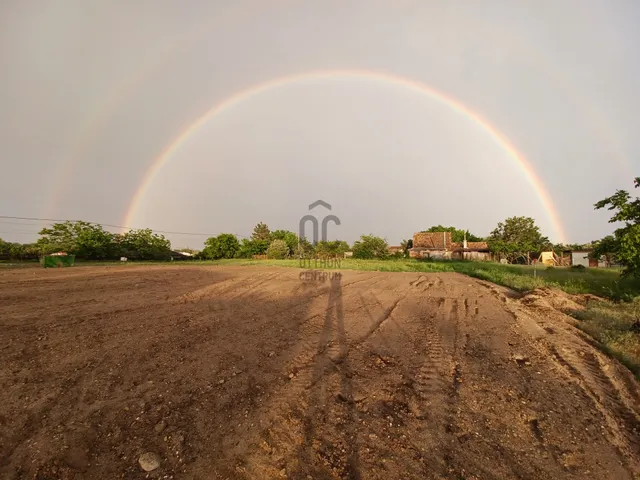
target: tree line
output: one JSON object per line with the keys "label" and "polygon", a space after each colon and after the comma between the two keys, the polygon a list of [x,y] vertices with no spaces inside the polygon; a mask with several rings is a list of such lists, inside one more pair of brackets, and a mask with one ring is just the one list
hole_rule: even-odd
{"label": "tree line", "polygon": [[11,243],[0,240],[0,256],[18,260],[36,258],[41,255],[62,252],[75,255],[79,258],[95,260],[117,259],[123,257],[139,260],[163,260],[171,258],[171,246],[169,240],[149,229],[131,230],[125,233],[119,234],[107,231],[100,225],[82,221],[67,221],[54,224],[50,227],[42,229],[39,233],[40,237],[35,243],[27,244]]}
{"label": "tree line", "polygon": [[[552,250],[558,254],[570,250],[589,250],[592,258],[605,258],[607,262],[616,262],[623,266],[625,275],[640,276],[640,198],[633,199],[628,191],[618,190],[615,194],[594,204],[596,210],[605,208],[614,212],[609,223],[622,223],[621,227],[602,239],[585,244],[553,244],[540,230],[532,217],[511,217],[502,222],[486,237],[477,236],[466,230],[450,226],[435,225],[422,232],[451,232],[453,242],[461,243],[465,238],[470,242],[486,241],[491,252],[511,263],[531,260],[531,253]],[[171,245],[168,239],[148,229],[131,230],[122,234],[111,233],[98,224],[80,221],[56,223],[39,231],[40,238],[35,243],[25,244],[5,242],[0,238],[0,257],[21,260],[61,251],[86,259],[103,260],[123,257],[142,260],[163,260],[171,257]],[[183,248],[201,259],[248,258],[261,254],[276,259],[303,256],[342,256],[346,252],[352,252],[354,258],[369,259],[407,256],[413,245],[411,239],[401,241],[401,251],[390,254],[386,239],[373,235],[363,235],[352,245],[340,240],[318,242],[315,246],[304,238],[299,239],[296,233],[286,230],[270,230],[268,226],[261,222],[254,227],[251,237],[239,240],[235,234],[225,233],[207,239],[201,252]],[[640,186],[640,177],[635,177],[634,184],[636,188]]]}

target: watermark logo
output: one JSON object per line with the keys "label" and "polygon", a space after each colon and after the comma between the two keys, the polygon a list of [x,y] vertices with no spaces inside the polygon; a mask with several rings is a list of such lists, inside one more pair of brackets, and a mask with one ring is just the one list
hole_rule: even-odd
{"label": "watermark logo", "polygon": [[[318,220],[313,214],[307,214],[300,219],[299,226],[299,235],[300,239],[307,238],[306,235],[305,229],[307,222],[311,221],[313,227],[312,244],[315,245],[318,243],[318,233],[319,225]],[[331,214],[323,218],[321,224],[321,239],[323,242],[327,242],[327,237],[328,223],[331,221],[339,226],[341,224],[340,219],[336,216]],[[309,205],[309,212],[320,205],[327,209],[331,210],[331,205],[322,200],[318,200]]]}
{"label": "watermark logo", "polygon": [[317,282],[336,281],[340,281],[342,277],[342,272],[330,272],[311,270],[306,271],[300,272],[299,276],[299,280],[309,282]]}

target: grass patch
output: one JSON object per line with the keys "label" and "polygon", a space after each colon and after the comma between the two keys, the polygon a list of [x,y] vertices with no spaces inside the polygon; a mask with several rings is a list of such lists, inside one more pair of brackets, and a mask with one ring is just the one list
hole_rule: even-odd
{"label": "grass patch", "polygon": [[620,303],[604,302],[591,302],[585,311],[574,312],[573,316],[580,321],[578,325],[580,329],[600,342],[605,352],[616,358],[633,372],[636,378],[640,380],[640,331],[634,330],[633,326],[640,317],[640,296],[629,302]]}

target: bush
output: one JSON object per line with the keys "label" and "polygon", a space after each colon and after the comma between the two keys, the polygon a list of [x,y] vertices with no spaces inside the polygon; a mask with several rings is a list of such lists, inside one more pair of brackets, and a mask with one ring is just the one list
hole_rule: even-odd
{"label": "bush", "polygon": [[587,268],[583,265],[579,264],[577,265],[572,265],[570,268],[574,270],[581,271],[585,271],[586,269]]}
{"label": "bush", "polygon": [[236,258],[251,258],[255,255],[261,255],[265,254],[269,245],[268,241],[263,240],[259,240],[243,239],[242,243],[239,249],[236,253]]}
{"label": "bush", "polygon": [[231,234],[221,234],[218,236],[209,238],[205,243],[205,247],[199,255],[199,258],[214,260],[223,258],[227,259],[234,258],[240,249],[240,245],[235,235]]}
{"label": "bush", "polygon": [[362,235],[360,239],[353,244],[353,257],[358,259],[387,258],[389,255],[387,242],[385,239],[371,235]]}
{"label": "bush", "polygon": [[283,259],[288,257],[289,253],[289,247],[286,242],[287,241],[277,239],[272,241],[267,250],[267,254],[268,258],[273,259]]}

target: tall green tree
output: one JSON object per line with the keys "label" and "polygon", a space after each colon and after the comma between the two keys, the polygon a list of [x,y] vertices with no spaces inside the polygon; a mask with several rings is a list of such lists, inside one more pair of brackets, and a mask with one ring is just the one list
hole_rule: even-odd
{"label": "tall green tree", "polygon": [[269,241],[271,233],[268,226],[261,222],[255,226],[252,234],[251,239],[255,241]]}
{"label": "tall green tree", "polygon": [[[623,222],[623,227],[614,230],[613,241],[607,240],[606,247],[614,251],[616,260],[624,266],[623,275],[630,276],[640,277],[640,198],[632,199],[631,195],[627,191],[621,190],[617,190],[615,194],[596,203],[594,206],[596,210],[606,208],[614,213],[608,222]],[[640,177],[636,177],[634,182],[636,188],[640,187]]]}
{"label": "tall green tree", "polygon": [[463,242],[466,233],[466,241],[476,242],[483,241],[484,239],[469,232],[469,230],[458,229],[452,226],[448,227],[445,227],[441,225],[436,225],[438,226],[433,226],[428,229],[421,232],[421,233],[440,232],[452,232],[452,242]]}
{"label": "tall green tree", "polygon": [[542,235],[539,228],[535,223],[534,219],[530,217],[511,217],[502,222],[498,223],[497,228],[492,231],[487,241],[490,249],[495,253],[498,253],[512,263],[521,258],[530,264],[530,253],[542,251],[552,248],[552,245],[548,238]]}

